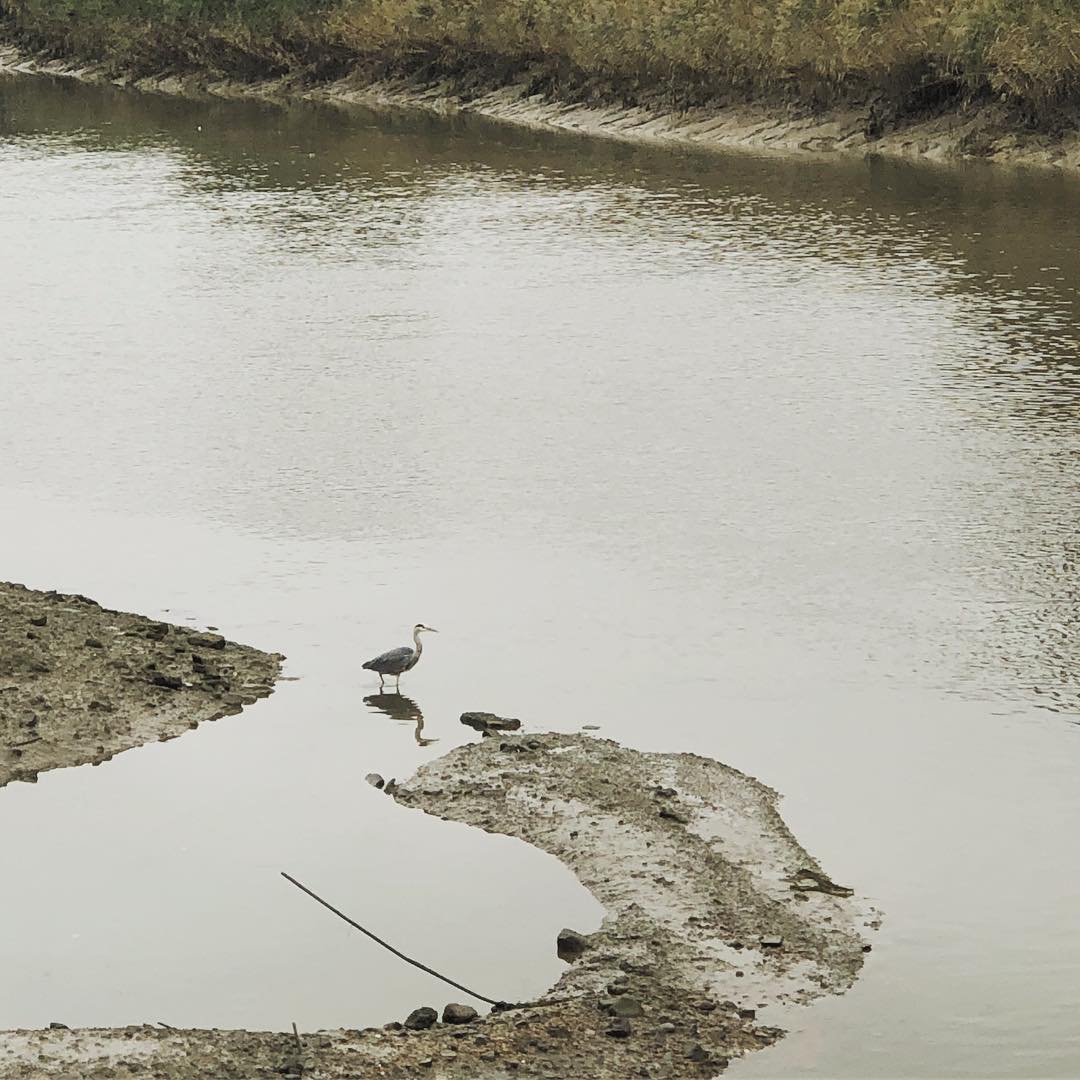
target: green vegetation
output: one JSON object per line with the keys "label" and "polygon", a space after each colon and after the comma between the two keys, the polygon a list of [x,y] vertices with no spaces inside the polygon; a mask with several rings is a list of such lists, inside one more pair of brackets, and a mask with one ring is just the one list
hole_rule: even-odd
{"label": "green vegetation", "polygon": [[1075,0],[0,0],[0,9],[12,33],[29,46],[56,54],[99,60],[127,73],[200,71],[242,78],[291,74],[317,80],[361,63],[374,74],[450,75],[466,88],[527,77],[534,87],[571,95],[654,100],[661,94],[676,106],[738,95],[767,96],[813,104],[876,91],[895,113],[909,113],[953,99],[1001,94],[1043,121],[1080,97],[1080,4]]}

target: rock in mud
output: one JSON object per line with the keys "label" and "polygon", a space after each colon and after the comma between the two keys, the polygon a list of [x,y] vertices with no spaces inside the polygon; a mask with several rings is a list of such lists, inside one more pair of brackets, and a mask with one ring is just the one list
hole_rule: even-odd
{"label": "rock in mud", "polygon": [[445,1006],[442,1017],[443,1023],[456,1024],[466,1024],[470,1023],[478,1018],[478,1013],[476,1009],[466,1005],[452,1003]]}
{"label": "rock in mud", "polygon": [[513,718],[504,718],[488,712],[463,712],[460,717],[461,723],[483,733],[499,731],[515,731],[521,728],[521,720]]}
{"label": "rock in mud", "polygon": [[427,1007],[420,1007],[409,1014],[403,1024],[406,1029],[415,1031],[424,1030],[432,1027],[438,1019],[438,1014],[433,1008]]}
{"label": "rock in mud", "polygon": [[571,962],[580,957],[588,947],[587,938],[573,930],[563,928],[557,936],[556,944],[558,958]]}

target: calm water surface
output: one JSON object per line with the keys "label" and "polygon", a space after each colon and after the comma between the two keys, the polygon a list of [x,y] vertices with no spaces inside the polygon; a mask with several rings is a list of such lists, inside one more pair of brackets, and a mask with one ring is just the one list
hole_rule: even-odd
{"label": "calm water surface", "polygon": [[[0,90],[0,575],[203,626],[288,654],[289,681],[267,703],[178,740],[0,791],[4,868],[0,1026],[143,1022],[310,1028],[377,1023],[449,994],[356,937],[275,876],[287,868],[399,944],[496,997],[533,994],[558,976],[551,941],[559,926],[595,927],[599,909],[559,864],[528,847],[399,809],[362,782],[367,771],[400,776],[469,736],[455,721],[464,708],[490,709],[563,731],[590,724],[633,746],[714,755],[782,790],[787,822],[834,876],[874,898],[888,919],[852,993],[784,1018],[792,1037],[731,1069],[734,1077],[1074,1077],[1080,1074],[1080,590],[1080,299],[1080,181],[998,172],[666,154],[422,116],[173,101],[63,83],[6,78]],[[358,660],[403,641],[416,620],[440,627],[397,704],[381,700]]]}

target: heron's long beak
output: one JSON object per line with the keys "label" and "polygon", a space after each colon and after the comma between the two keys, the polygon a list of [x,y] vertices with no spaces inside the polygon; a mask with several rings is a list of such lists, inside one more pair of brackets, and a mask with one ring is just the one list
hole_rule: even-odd
{"label": "heron's long beak", "polygon": [[425,629],[431,632],[438,632],[438,630],[434,628],[428,627]]}

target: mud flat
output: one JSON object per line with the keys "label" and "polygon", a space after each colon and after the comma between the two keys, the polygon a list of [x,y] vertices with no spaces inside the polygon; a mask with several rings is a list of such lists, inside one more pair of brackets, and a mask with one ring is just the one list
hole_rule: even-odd
{"label": "mud flat", "polygon": [[117,753],[148,742],[172,739],[204,722],[235,713],[271,693],[283,658],[228,641],[221,634],[199,631],[108,609],[83,596],[31,590],[18,584],[0,583],[0,787],[16,780],[33,782],[45,770],[108,760]]}
{"label": "mud flat", "polygon": [[[597,897],[606,911],[601,928],[589,936],[566,930],[558,938],[567,969],[557,984],[534,1002],[479,1017],[461,1009],[455,1023],[434,1021],[448,1003],[487,1008],[432,980],[423,1005],[434,1011],[378,1028],[302,1033],[299,1047],[292,1034],[144,1028],[7,1032],[0,1036],[0,1079],[78,1075],[85,1078],[302,1076],[310,1079],[448,1077],[475,1080],[534,1077],[612,1080],[716,1076],[733,1057],[774,1043],[784,1032],[766,1021],[770,1007],[811,1000],[850,988],[865,958],[867,930],[879,925],[875,910],[832,881],[790,834],[777,811],[778,794],[734,769],[694,755],[644,753],[584,735],[523,733],[488,736],[425,765],[408,781],[387,783],[386,790],[400,805],[526,841],[562,859]],[[489,917],[512,918],[491,896]],[[373,945],[356,935],[357,964]],[[330,917],[313,905],[312,918]]]}

